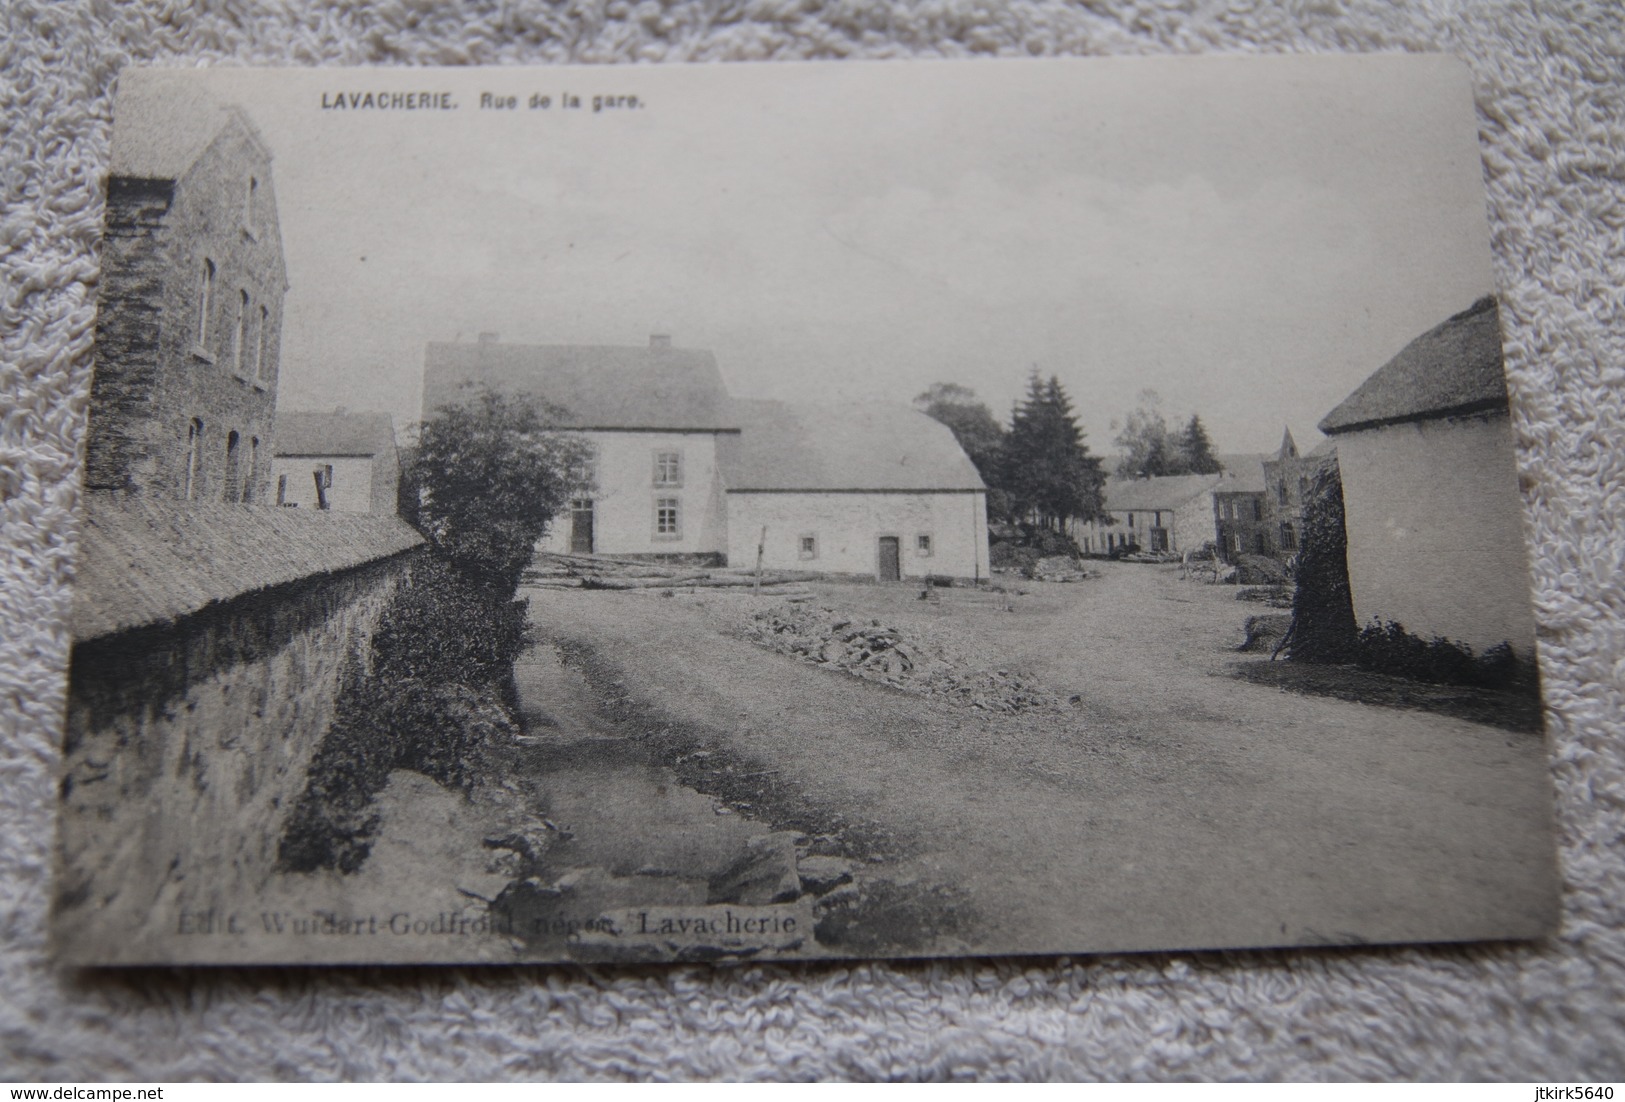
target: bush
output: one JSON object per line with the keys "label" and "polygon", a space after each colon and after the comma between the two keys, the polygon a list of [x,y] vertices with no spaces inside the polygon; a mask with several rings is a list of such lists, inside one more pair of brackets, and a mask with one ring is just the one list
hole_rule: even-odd
{"label": "bush", "polygon": [[1518,688],[1532,681],[1532,671],[1526,671],[1508,643],[1502,642],[1478,655],[1468,645],[1441,637],[1424,640],[1412,634],[1398,623],[1378,621],[1369,625],[1359,633],[1355,660],[1361,668],[1430,683],[1497,689]]}
{"label": "bush", "polygon": [[525,602],[497,599],[440,559],[420,561],[392,597],[373,636],[370,663],[355,662],[341,692],[335,718],[311,762],[307,785],[291,811],[277,852],[280,866],[293,872],[329,868],[352,873],[364,862],[379,824],[371,803],[394,769],[413,769],[445,786],[467,790],[479,775],[492,741],[513,731],[515,723],[505,702],[514,659],[524,645]]}
{"label": "bush", "polygon": [[483,684],[506,676],[525,644],[527,600],[501,601],[440,559],[428,559],[417,564],[384,613],[372,640],[373,674],[382,679]]}
{"label": "bush", "polygon": [[1358,635],[1347,568],[1345,516],[1339,467],[1331,464],[1317,474],[1304,510],[1304,529],[1297,567],[1292,626],[1288,632],[1287,657],[1294,661],[1331,664],[1346,663],[1355,657]]}

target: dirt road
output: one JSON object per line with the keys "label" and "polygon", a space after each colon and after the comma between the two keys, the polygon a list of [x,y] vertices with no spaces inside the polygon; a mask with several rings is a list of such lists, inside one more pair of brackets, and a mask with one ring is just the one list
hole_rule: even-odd
{"label": "dirt road", "polygon": [[895,840],[884,875],[943,887],[965,902],[970,924],[931,948],[993,953],[1457,939],[1541,934],[1555,898],[1544,747],[1540,739],[1442,717],[1285,693],[1225,676],[1245,613],[1231,589],[1182,582],[1167,568],[1107,563],[1100,578],[1076,585],[1033,585],[1024,597],[948,590],[941,605],[919,603],[912,587],[836,586],[819,592],[830,601],[857,602],[889,622],[921,617],[976,643],[991,666],[1030,669],[1079,706],[1060,716],[998,716],[926,700],[778,655],[718,631],[719,607],[742,596],[669,599],[605,592],[533,592],[532,617],[539,634],[589,658],[596,689],[618,699],[604,721],[654,739],[677,729],[774,779],[778,815],[808,809]]}

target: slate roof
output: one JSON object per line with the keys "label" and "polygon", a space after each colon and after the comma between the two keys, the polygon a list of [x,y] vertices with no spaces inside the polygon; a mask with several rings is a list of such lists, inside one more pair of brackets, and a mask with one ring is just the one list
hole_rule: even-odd
{"label": "slate roof", "polygon": [[84,520],[79,541],[71,629],[76,642],[177,618],[234,598],[312,576],[336,573],[401,553],[424,542],[421,536],[398,518],[264,506],[182,502],[160,498],[93,493],[85,495]]}
{"label": "slate roof", "polygon": [[743,430],[738,437],[719,439],[718,460],[728,492],[773,491],[983,491],[986,486],[948,427],[907,406],[881,403],[837,407],[743,400],[734,402],[735,417]]}
{"label": "slate roof", "polygon": [[370,457],[395,450],[396,445],[392,418],[388,413],[365,411],[295,411],[279,409],[276,414],[274,432],[274,455],[280,457]]}
{"label": "slate roof", "polygon": [[1209,474],[1130,478],[1110,476],[1105,481],[1105,508],[1109,511],[1173,510],[1186,505],[1195,498],[1219,487],[1224,480],[1222,476]]}
{"label": "slate roof", "polygon": [[466,382],[481,383],[497,391],[532,395],[565,409],[567,425],[583,429],[655,429],[697,431],[727,431],[738,427],[714,356],[709,351],[645,346],[526,345],[481,341],[455,343],[433,342],[426,348],[423,408],[426,416],[439,406],[458,399],[459,387]]}
{"label": "slate roof", "polygon": [[1219,492],[1264,492],[1266,488],[1262,464],[1273,457],[1262,453],[1227,453],[1216,456],[1223,468],[1224,484],[1218,487]]}
{"label": "slate roof", "polygon": [[1490,295],[1413,340],[1396,356],[1377,371],[1320,422],[1319,429],[1329,435],[1390,424],[1507,408],[1508,403],[1497,304]]}
{"label": "slate roof", "polygon": [[190,81],[168,78],[164,73],[128,72],[122,77],[115,104],[110,170],[112,175],[146,179],[176,180],[183,176],[227,125],[236,120],[263,149],[265,144],[254,125],[239,108],[221,103]]}

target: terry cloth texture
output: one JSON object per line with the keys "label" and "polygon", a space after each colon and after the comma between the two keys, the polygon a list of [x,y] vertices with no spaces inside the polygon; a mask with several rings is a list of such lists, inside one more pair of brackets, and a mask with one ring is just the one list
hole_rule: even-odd
{"label": "terry cloth texture", "polygon": [[[1625,12],[1615,0],[1328,1],[1312,4],[928,0],[891,6],[846,0],[580,0],[573,2],[394,0],[339,5],[10,0],[3,70],[3,340],[0,379],[0,1075],[25,1080],[311,1078],[1503,1078],[1563,1082],[1625,1079],[1625,550],[1625,304]],[[1565,887],[1562,932],[1546,944],[781,967],[634,969],[204,970],[75,975],[46,962],[45,921],[78,491],[112,86],[121,65],[547,63],[928,56],[1400,50],[1452,51],[1472,67],[1534,561]]]}

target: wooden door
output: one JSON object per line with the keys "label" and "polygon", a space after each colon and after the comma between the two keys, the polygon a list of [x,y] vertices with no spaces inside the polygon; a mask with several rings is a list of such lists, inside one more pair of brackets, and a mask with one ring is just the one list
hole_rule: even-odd
{"label": "wooden door", "polygon": [[879,581],[900,581],[900,541],[898,537],[879,537]]}
{"label": "wooden door", "polygon": [[578,554],[592,554],[594,549],[593,545],[594,541],[593,524],[594,520],[593,503],[590,499],[572,501],[571,514],[571,552]]}

